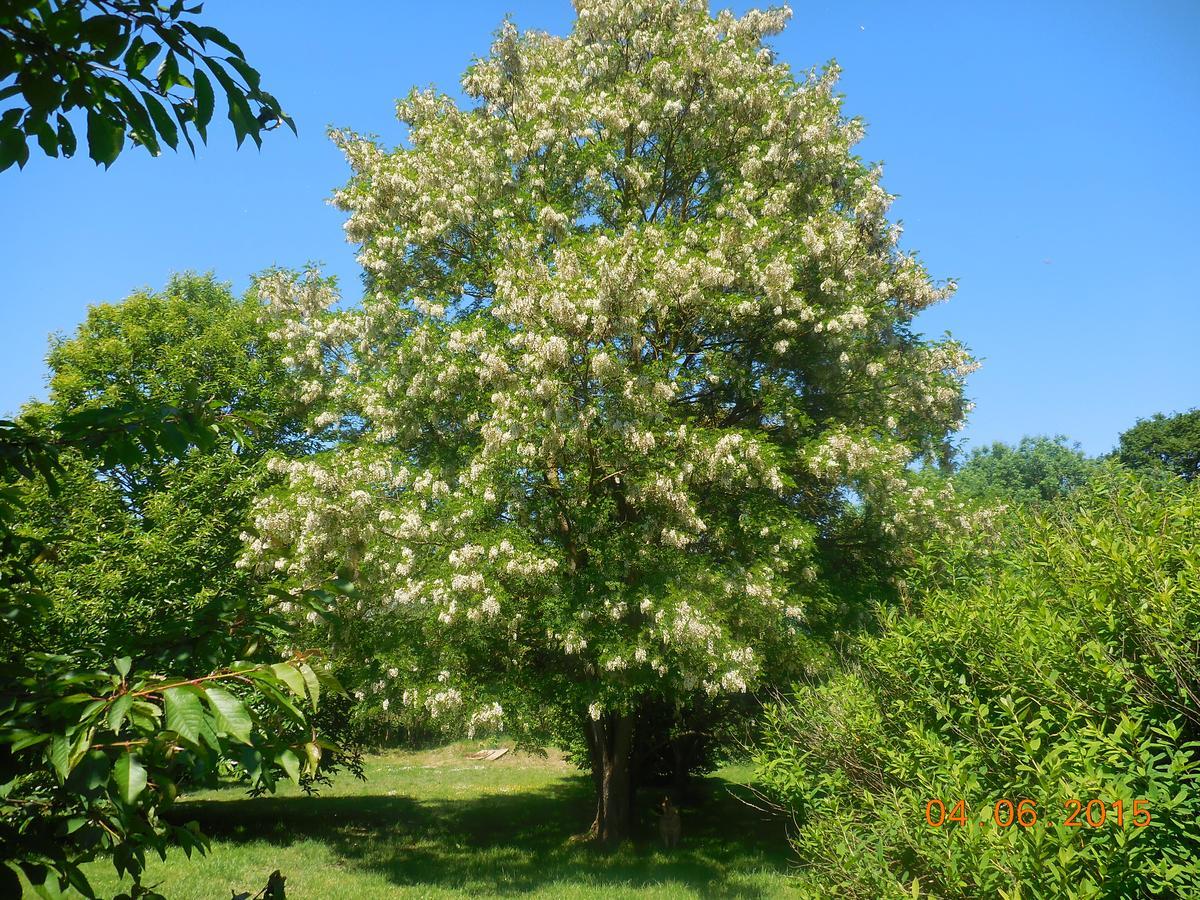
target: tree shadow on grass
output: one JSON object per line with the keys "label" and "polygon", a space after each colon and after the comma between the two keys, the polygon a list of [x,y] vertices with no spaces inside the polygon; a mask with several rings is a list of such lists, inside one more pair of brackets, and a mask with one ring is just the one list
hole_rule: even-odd
{"label": "tree shadow on grass", "polygon": [[580,775],[524,791],[453,800],[427,800],[381,795],[252,798],[194,801],[177,806],[172,819],[195,819],[211,837],[228,842],[259,840],[284,846],[301,839],[325,843],[345,864],[381,873],[396,885],[456,888],[470,895],[524,893],[562,881],[628,889],[647,885],[674,886],[712,897],[762,897],[765,891],[744,881],[750,870],[788,871],[789,852],[780,822],[767,820],[731,795],[740,788],[714,776],[706,780],[707,800],[683,812],[684,836],[681,846],[667,853],[658,845],[652,791],[638,797],[637,809],[641,813],[633,841],[615,850],[605,850],[570,840],[588,824],[594,806],[590,779]]}

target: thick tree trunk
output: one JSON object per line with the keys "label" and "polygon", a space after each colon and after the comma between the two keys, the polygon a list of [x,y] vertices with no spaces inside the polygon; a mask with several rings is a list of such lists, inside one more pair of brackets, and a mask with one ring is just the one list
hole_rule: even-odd
{"label": "thick tree trunk", "polygon": [[596,813],[588,837],[605,844],[617,844],[629,837],[632,820],[632,784],[630,762],[634,721],[633,715],[606,714],[598,720],[587,719],[587,741],[591,758],[593,779],[596,789]]}

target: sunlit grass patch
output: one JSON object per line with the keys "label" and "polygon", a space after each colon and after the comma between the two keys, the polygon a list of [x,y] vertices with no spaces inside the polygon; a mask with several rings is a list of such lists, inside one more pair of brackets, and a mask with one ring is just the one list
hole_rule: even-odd
{"label": "sunlit grass patch", "polygon": [[[175,818],[197,820],[213,840],[210,854],[188,861],[180,852],[150,864],[146,881],[174,900],[226,898],[232,888],[258,890],[276,867],[285,873],[289,898],[476,897],[519,894],[528,897],[755,897],[810,896],[789,872],[789,855],[781,822],[767,820],[735,797],[750,774],[748,767],[729,767],[705,780],[704,801],[683,810],[684,838],[680,848],[667,853],[658,845],[650,793],[639,797],[637,840],[610,852],[570,840],[588,825],[593,801],[590,780],[552,751],[544,757],[513,752],[492,763],[465,758],[480,743],[458,743],[426,752],[376,754],[367,759],[365,782],[343,775],[316,797],[306,797],[291,785],[274,797],[250,798],[235,787],[193,794],[175,809]],[[88,875],[102,893],[120,887],[107,862],[90,865]]]}

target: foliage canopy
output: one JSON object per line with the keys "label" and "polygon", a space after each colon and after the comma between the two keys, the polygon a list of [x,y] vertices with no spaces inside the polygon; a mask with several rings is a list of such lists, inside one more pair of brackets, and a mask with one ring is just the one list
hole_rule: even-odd
{"label": "foliage canopy", "polygon": [[1124,465],[1139,470],[1174,474],[1190,481],[1200,476],[1200,408],[1168,416],[1157,414],[1148,419],[1140,420],[1131,428],[1121,434],[1115,456]]}
{"label": "foliage canopy", "polygon": [[955,474],[955,487],[964,495],[987,500],[1026,504],[1044,503],[1067,495],[1087,482],[1096,472],[1098,462],[1087,457],[1077,444],[1069,446],[1067,437],[1027,437],[1014,446],[999,442],[973,450]]}
{"label": "foliage canopy", "polygon": [[[312,653],[279,652],[290,640],[290,626],[264,584],[233,568],[238,529],[257,482],[249,432],[283,447],[288,419],[271,405],[282,376],[268,346],[255,347],[256,311],[207,278],[183,277],[160,296],[141,295],[122,307],[96,307],[75,340],[60,343],[51,354],[55,375],[50,403],[34,406],[20,421],[0,423],[0,775],[0,885],[15,896],[18,868],[42,896],[57,896],[66,885],[93,896],[79,864],[102,855],[133,876],[138,896],[154,896],[139,885],[147,854],[175,844],[188,852],[205,847],[203,834],[160,817],[181,789],[233,774],[255,790],[271,790],[283,774],[307,785],[347,759],[315,729],[317,702],[341,689]],[[313,591],[297,599],[319,615],[328,611],[327,594]],[[210,393],[199,400],[197,378]]]}
{"label": "foliage canopy", "polygon": [[350,559],[367,594],[350,615],[378,663],[373,687],[395,701],[475,725],[499,723],[532,741],[546,737],[550,720],[571,722],[586,735],[600,792],[596,829],[601,838],[623,836],[630,740],[643,701],[748,691],[788,659],[821,592],[820,569],[851,523],[880,537],[882,565],[946,516],[963,516],[950,491],[932,492],[907,464],[948,458],[948,436],[965,413],[960,385],[972,362],[957,342],[925,340],[911,328],[914,315],[948,295],[898,243],[879,173],[852,153],[863,125],[841,114],[834,67],[796,77],[762,42],[785,25],[787,11],[710,15],[705,1],[579,0],[574,31],[564,38],[502,26],[491,51],[463,76],[469,108],[433,91],[415,91],[398,107],[410,144],[391,150],[346,131],[335,134],[355,173],[337,196],[368,278],[361,308],[333,310],[336,294],[317,274],[273,273],[258,281],[312,409],[313,431],[339,445],[312,458],[276,464],[288,486],[259,510],[250,562],[288,573],[300,588]]}

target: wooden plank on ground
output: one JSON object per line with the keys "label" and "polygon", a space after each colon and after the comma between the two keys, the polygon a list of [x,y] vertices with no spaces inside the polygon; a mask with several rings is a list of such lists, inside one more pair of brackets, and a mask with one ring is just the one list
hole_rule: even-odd
{"label": "wooden plank on ground", "polygon": [[509,748],[491,748],[477,751],[466,756],[466,758],[476,760],[494,761],[509,753]]}

